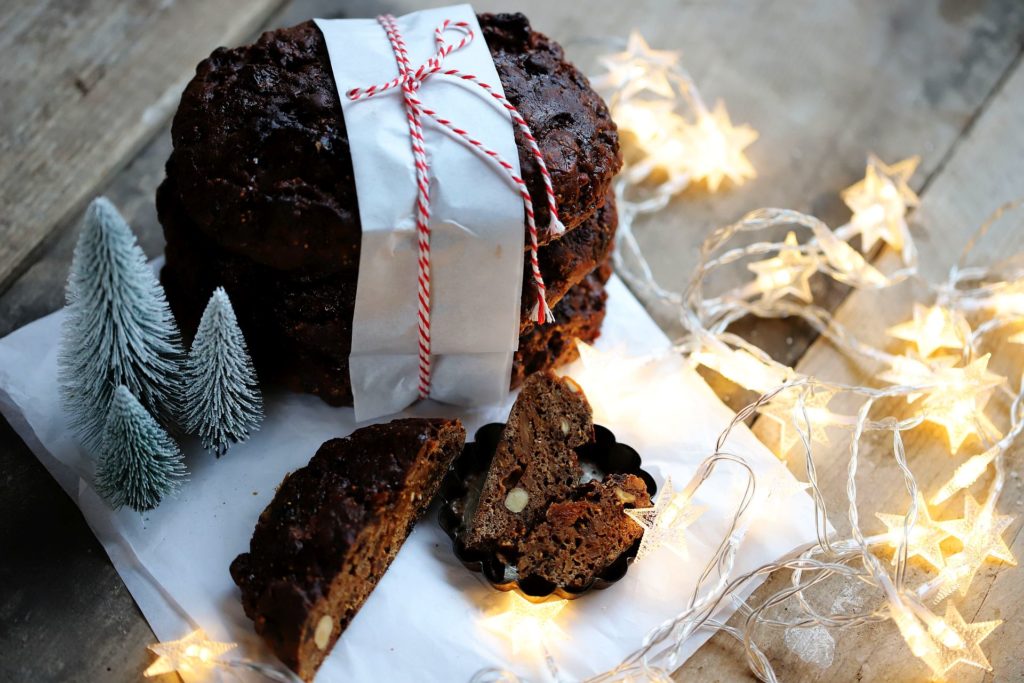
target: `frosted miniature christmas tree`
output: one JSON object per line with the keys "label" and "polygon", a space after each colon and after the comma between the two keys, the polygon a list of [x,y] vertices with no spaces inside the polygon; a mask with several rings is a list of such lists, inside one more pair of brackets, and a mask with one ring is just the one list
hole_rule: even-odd
{"label": "frosted miniature christmas tree", "polygon": [[75,250],[66,289],[67,316],[64,322],[59,363],[59,378],[63,402],[73,430],[77,432],[86,448],[94,452],[99,446],[115,387],[123,384],[156,419],[165,425],[171,425],[180,413],[181,377],[184,356],[179,333],[162,288],[130,228],[112,204],[102,197],[93,201],[87,210],[82,231]]}
{"label": "frosted miniature christmas tree", "polygon": [[233,443],[243,441],[258,428],[263,418],[262,401],[256,374],[229,298],[223,288],[217,288],[213,293],[200,321],[186,364],[186,428],[191,433],[196,433],[201,437],[204,447],[221,457]]}
{"label": "frosted miniature christmas tree", "polygon": [[187,473],[180,450],[174,442],[123,384],[115,390],[103,431],[95,479],[98,492],[116,509],[126,506],[141,512],[155,508],[164,497],[176,491]]}

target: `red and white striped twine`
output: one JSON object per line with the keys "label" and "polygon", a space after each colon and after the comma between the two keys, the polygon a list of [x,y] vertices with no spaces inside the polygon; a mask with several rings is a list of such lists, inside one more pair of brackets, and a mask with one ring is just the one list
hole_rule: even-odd
{"label": "red and white striped twine", "polygon": [[[391,44],[400,74],[386,83],[348,90],[346,96],[352,100],[368,98],[398,87],[402,90],[408,121],[418,189],[416,220],[418,248],[418,276],[419,396],[424,399],[430,394],[431,373],[430,308],[431,304],[430,273],[430,214],[429,169],[422,129],[422,117],[427,116],[467,143],[484,158],[492,162],[508,177],[523,200],[530,245],[530,265],[536,292],[536,303],[530,315],[538,324],[553,321],[553,316],[546,302],[546,292],[538,261],[538,237],[532,200],[525,182],[515,171],[514,167],[499,154],[422,103],[415,93],[429,76],[436,74],[453,77],[477,85],[507,111],[527,142],[540,171],[545,187],[551,221],[548,229],[555,235],[565,230],[558,218],[557,204],[549,172],[535,139],[526,122],[513,105],[500,93],[474,76],[455,69],[442,70],[443,61],[450,54],[470,44],[475,36],[468,23],[446,20],[435,29],[436,53],[414,70],[410,63],[406,46],[393,16],[384,15],[377,17]],[[443,35],[450,30],[458,32],[463,36],[457,43],[447,43]]]}

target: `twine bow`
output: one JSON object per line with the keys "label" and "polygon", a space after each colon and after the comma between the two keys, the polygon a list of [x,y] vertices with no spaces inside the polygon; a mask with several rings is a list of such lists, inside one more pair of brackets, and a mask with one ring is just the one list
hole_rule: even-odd
{"label": "twine bow", "polygon": [[[448,55],[469,45],[475,34],[467,22],[445,20],[434,32],[437,50],[425,63],[414,69],[410,63],[406,47],[395,18],[389,14],[376,17],[389,39],[398,67],[399,75],[388,82],[349,90],[345,95],[351,100],[369,98],[399,87],[403,94],[417,179],[416,223],[418,247],[418,324],[419,396],[425,399],[429,394],[431,378],[430,295],[430,214],[429,167],[422,130],[422,120],[425,115],[463,140],[480,155],[497,166],[511,181],[523,200],[530,246],[530,264],[537,300],[530,317],[539,324],[554,321],[547,303],[545,286],[538,264],[538,237],[532,200],[525,182],[515,171],[514,167],[499,154],[450,121],[424,105],[417,95],[417,91],[426,79],[435,74],[453,77],[477,85],[506,110],[526,141],[539,168],[545,187],[551,219],[549,229],[555,235],[565,231],[558,217],[557,204],[547,167],[535,139],[526,122],[515,107],[500,93],[474,76],[455,69],[442,70],[443,62]],[[444,36],[447,31],[454,31],[463,37],[456,43],[448,43]]]}

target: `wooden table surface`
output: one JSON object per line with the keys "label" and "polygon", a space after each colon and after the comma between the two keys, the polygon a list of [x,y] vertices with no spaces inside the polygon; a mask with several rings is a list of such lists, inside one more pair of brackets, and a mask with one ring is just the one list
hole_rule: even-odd
{"label": "wooden table surface", "polygon": [[[712,194],[693,188],[637,231],[657,275],[668,286],[682,286],[695,260],[695,248],[709,230],[759,206],[778,206],[812,212],[833,226],[849,218],[837,192],[861,177],[870,150],[889,162],[918,153],[923,162],[912,184],[923,200],[912,224],[928,277],[941,278],[972,230],[1000,203],[1024,195],[1024,5],[1017,0],[751,1],[592,0],[584,4],[544,0],[480,0],[478,11],[522,10],[539,29],[568,45],[570,56],[594,36],[623,36],[635,26],[655,47],[677,49],[708,100],[724,98],[734,121],[751,123],[762,135],[749,151],[758,179]],[[217,46],[246,42],[264,28],[289,25],[312,16],[370,16],[445,3],[404,0],[246,0],[86,0],[80,2],[0,0],[0,336],[58,307],[82,209],[93,196],[106,194],[122,209],[151,257],[163,249],[152,199],[170,149],[169,120],[196,63]],[[132,681],[140,679],[154,636],[76,508],[2,419],[0,424],[0,681]],[[891,622],[840,633],[830,668],[804,661],[768,628],[760,636],[783,681],[927,680],[927,669],[908,652]],[[984,644],[995,673],[960,666],[950,674],[955,681],[1024,680],[1024,569],[988,564],[960,608],[968,621],[1001,619],[1005,622]],[[868,376],[873,368],[853,364],[799,325],[762,322],[744,327],[744,334],[802,371],[850,381]],[[869,341],[881,342],[884,328],[909,317],[909,298],[818,287],[823,302]],[[862,510],[897,510],[907,502],[885,440],[868,440],[863,469]],[[719,633],[675,674],[679,681],[751,681],[737,643]],[[924,426],[908,434],[908,460],[927,491],[946,479],[955,465],[936,430]],[[1024,501],[1020,476],[1011,476],[1000,508],[1018,519],[1005,536],[1017,558],[1024,558]],[[838,500],[846,481],[843,433],[837,433],[819,468],[826,495]],[[986,241],[982,257],[1024,249],[1024,231],[1010,227]],[[1004,352],[1003,374],[1020,372],[1024,354]],[[721,395],[736,407],[744,395],[712,377]],[[1024,449],[1017,446],[1008,463],[1013,474],[1021,472]],[[771,426],[757,422],[754,430],[770,439]],[[776,576],[754,598],[787,580]],[[873,258],[889,264],[895,255],[884,251]]]}

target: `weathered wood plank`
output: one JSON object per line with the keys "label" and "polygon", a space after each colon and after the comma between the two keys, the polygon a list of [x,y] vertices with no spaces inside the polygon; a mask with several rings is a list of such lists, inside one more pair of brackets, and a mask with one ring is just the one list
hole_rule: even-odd
{"label": "weathered wood plank", "polygon": [[[76,211],[67,221],[63,221],[40,251],[38,256],[0,297],[0,337],[49,312],[58,309],[64,302],[64,284],[77,238],[81,218]],[[144,252],[153,258],[163,252],[164,245],[163,234],[157,219],[154,198],[155,189],[164,177],[163,166],[171,151],[170,130],[166,127],[144,147],[141,152],[108,183],[93,192],[105,195],[118,207],[137,235]]]}
{"label": "weathered wood plank", "polygon": [[[28,681],[102,681],[106,683],[136,683],[152,658],[145,647],[154,641],[152,631],[142,617],[126,587],[75,506],[4,420],[0,420],[0,488],[2,495],[0,522],[0,614],[2,618],[0,637],[0,680],[13,682]],[[157,683],[173,683],[176,678],[160,679]]]}
{"label": "weathered wood plank", "polygon": [[77,212],[96,188],[118,171],[167,119],[177,103],[182,87],[198,62],[218,44],[235,43],[252,33],[282,0],[253,0],[242,4],[224,0],[187,0],[182,2],[93,0],[86,2],[4,3],[0,8],[0,124],[0,230],[0,292],[22,271],[28,258],[64,219]]}
{"label": "weathered wood plank", "polygon": [[[185,82],[173,84],[176,89],[172,104],[163,114],[163,120],[154,130],[142,149],[117,171],[112,178],[89,189],[85,196],[85,202],[98,195],[106,195],[115,203],[133,228],[146,254],[153,258],[162,252],[164,244],[162,230],[157,220],[154,202],[155,190],[164,177],[164,165],[171,151],[169,122]],[[0,337],[63,305],[63,285],[71,259],[81,220],[81,210],[72,210],[57,226],[31,257],[23,264],[21,275],[11,282],[6,290],[0,285]],[[312,16],[335,16],[338,10],[337,3],[326,0],[295,0],[282,7],[260,29],[292,25]],[[195,58],[197,62],[217,45],[212,42],[205,48],[200,48]],[[225,45],[243,42],[244,37],[233,41],[224,40]]]}
{"label": "weathered wood plank", "polygon": [[[952,156],[925,192],[912,224],[922,253],[923,275],[932,282],[942,282],[972,233],[998,205],[1024,195],[1024,136],[1007,134],[1016,121],[1024,120],[1024,69],[1016,69],[966,136],[955,147]],[[1004,624],[983,645],[996,671],[988,674],[962,665],[949,674],[956,681],[1017,680],[1022,674],[1019,645],[1024,637],[1024,568],[988,563],[975,581],[967,598],[955,601],[967,621],[1004,620]],[[775,639],[772,652],[783,661],[777,670],[784,680],[827,681],[838,677],[862,680],[918,680],[926,677],[928,669],[910,654],[891,623],[845,632],[837,644],[834,665],[824,670],[803,663]],[[859,493],[862,524],[867,534],[885,530],[872,516],[873,511],[899,512],[910,502],[891,453],[891,438],[878,434],[864,438]],[[868,343],[881,344],[896,352],[902,347],[896,343],[886,344],[885,328],[910,318],[912,297],[926,293],[922,286],[909,284],[894,292],[855,292],[837,309],[836,318]],[[905,434],[908,461],[923,490],[929,495],[945,482],[962,459],[949,456],[944,431],[928,423]],[[821,448],[817,459],[822,488],[833,509],[831,520],[841,533],[848,531],[845,512],[846,465],[850,435],[840,430],[830,430],[830,445]],[[816,341],[796,368],[801,372],[845,382],[867,383],[880,368],[871,362],[853,362],[840,355],[828,342]],[[999,510],[1017,519],[1003,536],[1019,556],[1024,542],[1024,486],[1019,475],[1024,467],[1024,444],[1017,444],[1008,455],[1009,476]],[[989,263],[1024,249],[1024,235],[1019,231],[1020,213],[998,224],[979,246],[971,263]],[[992,369],[1010,377],[1011,386],[1017,385],[1024,360],[1024,348],[997,340]],[[938,519],[962,516],[962,499],[958,496],[932,511]],[[683,674],[719,661],[711,651],[701,651],[683,669]],[[768,443],[775,443],[775,423],[760,419],[753,428]],[[903,400],[886,402],[885,413],[900,416],[911,414]],[[885,270],[898,266],[898,256],[887,250],[876,263]],[[989,477],[971,489],[980,496]],[[965,444],[963,454],[979,447],[976,442]],[[795,471],[802,473],[802,462],[791,462]],[[772,584],[778,589],[786,577],[778,577]],[[731,643],[724,646],[738,653]]]}

